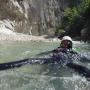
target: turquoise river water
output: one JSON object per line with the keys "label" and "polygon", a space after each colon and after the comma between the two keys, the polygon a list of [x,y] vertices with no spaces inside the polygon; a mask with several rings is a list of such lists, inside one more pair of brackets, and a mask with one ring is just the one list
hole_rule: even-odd
{"label": "turquoise river water", "polygon": [[[90,90],[90,82],[88,81],[83,77],[82,77],[75,72],[71,69],[63,67],[59,65],[55,65],[53,64],[51,65],[26,65],[19,68],[17,68],[9,70],[0,71],[0,90]],[[55,49],[56,48],[59,46],[59,43],[53,43],[47,42],[49,43],[39,42],[0,42],[0,63],[8,62],[22,59],[32,57],[36,57],[36,54],[40,54],[38,53],[43,52]],[[90,44],[86,44],[78,42],[74,42],[74,48],[77,52],[82,54],[86,56],[86,57],[90,59]],[[88,62],[87,67],[90,68],[90,64]]]}

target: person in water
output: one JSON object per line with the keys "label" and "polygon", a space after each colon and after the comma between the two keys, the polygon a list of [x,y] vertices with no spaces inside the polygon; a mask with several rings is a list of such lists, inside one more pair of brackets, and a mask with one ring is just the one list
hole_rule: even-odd
{"label": "person in water", "polygon": [[68,63],[79,63],[77,62],[81,63],[86,62],[90,62],[86,57],[81,54],[77,53],[73,48],[73,39],[72,41],[71,37],[67,36],[65,36],[61,39],[60,46],[59,47],[51,51],[43,52],[37,55],[43,56],[41,55],[47,55],[51,53],[52,54],[51,59],[52,60],[43,60],[43,63],[55,63],[63,65],[66,65]]}
{"label": "person in water", "polygon": [[69,52],[73,51],[72,48],[72,43],[73,45],[71,37],[67,36],[64,36],[61,41],[60,46],[56,49],[53,50],[53,52],[58,52],[63,51],[61,52],[66,51],[66,52],[69,51]]}
{"label": "person in water", "polygon": [[80,54],[79,54],[74,50],[73,49],[73,42],[71,38],[71,37],[68,36],[64,36],[61,41],[60,46],[52,51],[53,53],[53,60],[57,62],[58,63],[60,63],[66,65],[67,63],[71,63],[72,62],[73,63],[77,63],[90,62],[86,57]]}
{"label": "person in water", "polygon": [[73,61],[72,58],[73,57],[78,54],[76,52],[72,50],[73,43],[71,37],[68,36],[64,36],[62,39],[59,47],[53,50],[53,55],[54,61],[55,61],[59,63],[65,64],[70,62]]}

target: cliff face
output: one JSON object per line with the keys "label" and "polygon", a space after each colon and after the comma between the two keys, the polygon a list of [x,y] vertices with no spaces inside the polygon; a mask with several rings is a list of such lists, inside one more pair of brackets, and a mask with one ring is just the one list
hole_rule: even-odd
{"label": "cliff face", "polygon": [[[5,24],[3,27],[7,28],[14,31],[15,32],[23,33],[27,34],[38,35],[49,34],[47,35],[54,34],[55,28],[57,26],[60,24],[62,16],[63,16],[63,10],[68,6],[68,2],[67,4],[66,0],[0,0],[0,21],[3,22],[7,21],[11,26],[10,28],[9,26]],[[0,23],[0,27],[2,27],[2,23]]]}

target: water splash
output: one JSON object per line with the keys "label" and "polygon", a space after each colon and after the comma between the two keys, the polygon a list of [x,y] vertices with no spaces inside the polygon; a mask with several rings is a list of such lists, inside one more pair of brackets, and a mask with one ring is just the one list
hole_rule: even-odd
{"label": "water splash", "polygon": [[85,80],[85,78],[82,78],[78,76],[74,75],[72,76],[74,77],[57,77],[45,75],[31,74],[27,72],[11,71],[7,71],[9,72],[0,72],[0,82],[1,82],[0,86],[0,90],[8,90],[6,89],[10,90],[14,89],[12,90],[60,90],[58,89],[67,90],[89,90],[90,86],[90,83]]}

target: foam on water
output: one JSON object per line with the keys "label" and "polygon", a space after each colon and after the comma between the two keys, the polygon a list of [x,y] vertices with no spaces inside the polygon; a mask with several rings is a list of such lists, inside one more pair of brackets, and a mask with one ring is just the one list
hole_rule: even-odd
{"label": "foam on water", "polygon": [[0,86],[0,90],[8,90],[6,89],[10,90],[14,89],[12,90],[60,90],[58,89],[67,90],[89,90],[90,86],[90,83],[85,80],[85,78],[81,78],[80,76],[74,75],[72,76],[74,77],[58,77],[45,75],[31,74],[27,72],[11,71],[7,71],[3,72],[0,72],[0,82],[1,82]]}

